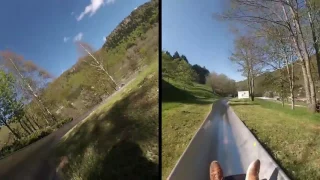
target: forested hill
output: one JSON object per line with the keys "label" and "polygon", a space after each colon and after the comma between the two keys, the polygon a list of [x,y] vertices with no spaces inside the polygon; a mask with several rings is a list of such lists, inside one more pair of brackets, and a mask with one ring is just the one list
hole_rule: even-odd
{"label": "forested hill", "polygon": [[158,22],[159,16],[158,11],[160,10],[158,9],[159,1],[157,0],[153,0],[150,2],[148,2],[142,5],[138,8],[131,12],[131,14],[122,21],[111,33],[106,39],[106,41],[104,45],[103,46],[104,49],[111,49],[118,46],[124,39],[126,41],[130,39],[130,34],[135,31],[138,30],[139,35],[146,33],[151,27],[152,29],[152,25]]}
{"label": "forested hill", "polygon": [[[125,83],[141,68],[149,64],[150,62],[158,59],[158,38],[159,30],[158,26],[159,12],[159,0],[153,0],[140,6],[136,9],[118,25],[106,39],[106,41],[102,48],[92,54],[102,60],[105,68],[118,84]],[[88,62],[93,60],[89,56],[85,56],[77,61],[77,63],[50,84],[41,96],[46,104],[50,105],[50,109],[60,114],[76,115],[87,110],[91,107],[95,105],[114,92],[110,78],[92,66]]]}
{"label": "forested hill", "polygon": [[[262,74],[255,79],[255,95],[258,96],[262,96],[268,91],[273,91],[274,89],[272,86],[272,77],[279,77],[281,71],[277,70],[271,71],[267,71]],[[295,83],[296,84],[295,89],[295,93],[296,97],[304,97],[304,91],[303,86],[304,82],[303,79],[302,70],[299,64],[295,63],[294,65]],[[315,56],[312,56],[311,59],[311,68],[314,79],[317,87],[319,88],[319,82],[317,66]],[[237,82],[237,89],[240,90],[247,90],[247,80],[245,80]],[[320,93],[318,91],[317,93],[317,97],[320,97]]]}
{"label": "forested hill", "polygon": [[210,73],[208,69],[197,64],[193,65],[190,64],[186,56],[185,55],[181,55],[177,52],[176,52],[172,55],[167,51],[162,51],[162,77],[166,79],[166,80],[170,82],[170,78],[177,81],[181,81],[187,84],[189,84],[193,82],[196,82],[200,84],[205,84],[206,82],[206,78],[209,74]]}

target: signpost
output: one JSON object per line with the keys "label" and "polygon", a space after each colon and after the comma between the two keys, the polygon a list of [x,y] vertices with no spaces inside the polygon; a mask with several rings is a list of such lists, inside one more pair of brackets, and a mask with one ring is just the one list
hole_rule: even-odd
{"label": "signpost", "polygon": [[242,99],[249,98],[249,91],[238,91],[238,99]]}

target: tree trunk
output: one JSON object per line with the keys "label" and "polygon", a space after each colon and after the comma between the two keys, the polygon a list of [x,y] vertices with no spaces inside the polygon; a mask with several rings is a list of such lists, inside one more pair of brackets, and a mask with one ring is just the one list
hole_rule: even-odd
{"label": "tree trunk", "polygon": [[37,120],[31,120],[35,118],[30,118],[29,116],[25,115],[25,119],[31,124],[33,123],[39,128],[37,129],[41,129],[41,126],[35,121]]}
{"label": "tree trunk", "polygon": [[320,60],[319,47],[317,38],[314,25],[314,20],[312,19],[311,12],[311,7],[309,3],[305,0],[305,4],[308,9],[308,18],[311,29],[312,34],[313,44],[315,51],[317,64],[318,72],[318,80],[320,77]]}
{"label": "tree trunk", "polygon": [[39,128],[37,129],[41,129],[41,127],[36,121],[36,120],[31,121]]}
{"label": "tree trunk", "polygon": [[301,43],[305,62],[306,66],[306,68],[307,76],[309,80],[310,92],[310,96],[311,102],[309,106],[309,110],[314,113],[315,111],[316,113],[316,96],[314,82],[311,71],[310,60],[306,46],[305,40],[300,26],[300,22],[297,20],[295,20],[297,25],[297,28],[301,38]]}
{"label": "tree trunk", "polygon": [[47,117],[47,115],[43,109],[42,108],[41,104],[37,101],[36,102],[37,106],[38,105],[42,112],[42,115],[45,117],[43,119],[45,120],[47,125],[51,124],[50,123],[47,118],[46,115]]}
{"label": "tree trunk", "polygon": [[92,57],[101,70],[102,70],[106,73],[116,86],[117,87],[114,89],[118,90],[116,89],[118,86],[117,84],[111,75],[104,69],[102,65],[90,52],[91,51],[89,51],[81,44],[79,45]]}
{"label": "tree trunk", "polygon": [[[282,103],[282,107],[284,107],[285,103],[285,99],[283,90],[282,89],[281,96],[282,96],[281,99]],[[282,88],[283,88],[283,87],[282,86]]]}
{"label": "tree trunk", "polygon": [[292,60],[291,63],[291,89],[290,87],[291,92],[291,96],[292,100],[291,98],[292,104],[291,102],[292,106],[291,109],[294,110],[295,108],[295,98],[294,93],[295,87],[294,89],[295,83],[294,69],[294,65]]}
{"label": "tree trunk", "polygon": [[19,123],[22,128],[23,130],[24,128],[24,130],[27,134],[28,135],[32,134],[31,133],[30,129],[28,129],[30,128],[26,126],[26,128],[21,121],[20,119]]}
{"label": "tree trunk", "polygon": [[44,104],[38,96],[34,91],[33,89],[28,82],[26,82],[24,77],[21,73],[17,66],[16,65],[12,60],[12,59],[9,58],[10,61],[18,73],[23,82],[25,82],[29,90],[35,98],[41,105],[41,106],[45,111],[45,112],[49,114],[49,116],[53,119],[51,120],[56,121],[56,119],[46,106]]}
{"label": "tree trunk", "polygon": [[254,95],[255,97],[254,88],[254,75],[252,78],[252,101],[254,101]]}
{"label": "tree trunk", "polygon": [[11,131],[9,132],[13,132],[12,133],[15,137],[16,139],[20,139],[21,138],[19,134],[14,131],[6,122],[3,122],[6,127]]}
{"label": "tree trunk", "polygon": [[[25,118],[27,122],[28,121],[29,122],[28,126],[30,124],[31,129],[34,131],[36,131],[37,130],[29,120],[30,119]],[[25,124],[27,124],[26,122]]]}
{"label": "tree trunk", "polygon": [[307,76],[305,64],[301,58],[302,63],[301,68],[302,68],[302,72],[304,81],[305,94],[307,102],[307,104],[310,104],[311,103],[310,88],[309,84],[310,84]]}
{"label": "tree trunk", "polygon": [[[37,130],[37,128],[40,129],[39,125],[35,122],[26,118],[26,119],[27,120],[34,130]],[[36,128],[34,125],[35,124],[38,127]],[[34,123],[34,124],[33,123]]]}
{"label": "tree trunk", "polygon": [[249,93],[249,95],[252,101],[253,101],[252,98],[252,92],[251,83],[250,70],[248,70],[247,77],[247,82]]}
{"label": "tree trunk", "polygon": [[[302,62],[302,69],[304,81],[306,96],[308,107],[311,112],[315,112],[316,109],[315,104],[315,94],[314,83],[311,74],[310,67],[310,63],[307,51],[306,52],[306,47],[305,42],[303,38],[303,36],[298,18],[298,15],[296,14],[291,6],[288,6],[293,17],[293,23],[297,32],[295,34],[291,28],[291,31],[290,31],[293,43],[297,51],[297,54],[299,58]],[[284,5],[282,5],[282,6],[286,20],[288,21],[288,19]],[[289,4],[291,3],[287,0],[285,1]],[[300,46],[299,37],[301,40],[301,44]]]}
{"label": "tree trunk", "polygon": [[[253,82],[251,85],[251,101],[254,101],[254,91]],[[253,81],[253,78],[250,79]]]}
{"label": "tree trunk", "polygon": [[250,76],[249,74],[250,78],[250,91],[249,94],[250,92],[251,101],[254,101],[254,77],[252,68],[251,67],[253,66],[250,66],[249,70],[250,69],[249,73],[250,71]]}
{"label": "tree trunk", "polygon": [[[287,52],[284,52],[285,63],[287,72],[287,76],[289,83],[290,94],[291,100],[291,109],[294,110],[294,65],[292,61],[290,61],[291,65],[291,69],[290,70],[289,63],[289,59],[286,53]],[[285,49],[283,50],[285,51]]]}
{"label": "tree trunk", "polygon": [[291,70],[291,79],[290,86],[291,100],[291,109],[294,110],[295,108],[295,103],[294,88],[294,68],[293,63],[292,61]]}
{"label": "tree trunk", "polygon": [[23,121],[22,121],[30,130],[31,134],[32,133],[35,131],[37,130],[32,126],[30,126],[27,122]]}
{"label": "tree trunk", "polygon": [[[43,113],[45,117],[46,115],[46,114],[42,107],[42,106],[37,100],[35,101],[36,103],[39,107],[42,112],[42,115]],[[21,88],[24,89],[26,88],[20,83],[18,83]],[[46,120],[47,125],[50,124],[48,120],[46,119],[48,118],[44,118],[45,122]],[[25,90],[29,93],[30,93],[29,90]]]}
{"label": "tree trunk", "polygon": [[292,88],[290,88],[291,94],[291,109],[294,110],[295,108],[295,100],[294,93]]}
{"label": "tree trunk", "polygon": [[118,86],[113,79],[103,67],[102,66],[102,71],[106,73],[111,79],[114,83],[115,84],[115,88],[114,86],[112,86],[115,90],[116,92],[118,87]]}

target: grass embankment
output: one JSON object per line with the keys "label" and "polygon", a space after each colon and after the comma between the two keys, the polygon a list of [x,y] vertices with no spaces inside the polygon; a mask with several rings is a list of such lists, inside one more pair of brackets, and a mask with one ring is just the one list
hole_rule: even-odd
{"label": "grass embankment", "polygon": [[236,100],[232,100],[230,104],[238,116],[255,135],[263,145],[280,165],[282,166],[288,175],[294,179],[320,179],[320,138],[318,138],[320,133],[320,114],[310,114],[305,107],[297,107],[293,112],[288,105],[284,107],[277,103],[263,100],[256,100],[253,102]]}
{"label": "grass embankment", "polygon": [[180,83],[162,80],[162,179],[166,179],[189,143],[192,138],[211,109],[213,103],[217,98],[208,86],[198,84],[194,84],[193,86]]}
{"label": "grass embankment", "polygon": [[68,159],[68,163],[62,170],[63,175],[68,179],[157,179],[158,175],[158,130],[159,122],[158,113],[159,109],[158,98],[158,62],[155,57],[153,63],[147,67],[147,69],[141,72],[133,82],[122,89],[103,105],[90,115],[78,125],[66,134],[57,148],[57,161],[66,156]]}

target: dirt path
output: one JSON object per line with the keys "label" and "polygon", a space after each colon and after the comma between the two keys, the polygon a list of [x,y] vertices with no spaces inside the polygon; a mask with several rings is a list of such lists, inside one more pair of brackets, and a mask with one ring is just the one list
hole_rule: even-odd
{"label": "dirt path", "polygon": [[69,123],[65,125],[61,128],[49,135],[25,148],[10,155],[0,160],[0,179],[3,180],[54,180],[58,179],[55,175],[55,165],[52,158],[54,155],[54,147],[58,144],[60,140],[67,132],[93,112],[101,105],[116,94],[120,92],[129,84],[136,78],[134,77],[126,83],[126,85],[99,104],[94,107],[86,113],[78,118]]}

